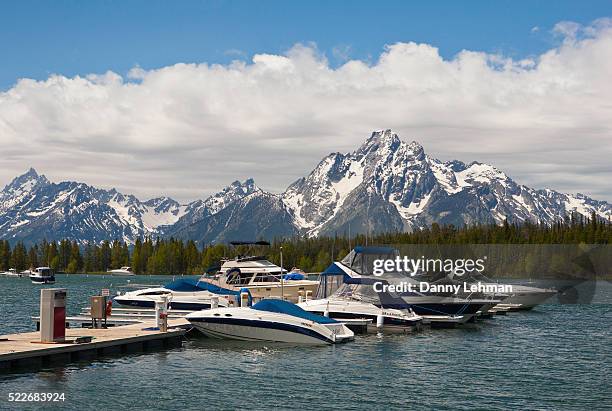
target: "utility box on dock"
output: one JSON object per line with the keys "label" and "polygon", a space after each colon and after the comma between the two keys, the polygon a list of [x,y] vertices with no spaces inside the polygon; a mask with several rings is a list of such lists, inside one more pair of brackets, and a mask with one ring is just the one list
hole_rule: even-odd
{"label": "utility box on dock", "polygon": [[107,296],[90,296],[91,313],[92,323],[93,328],[101,328],[102,324],[103,320],[105,326],[106,322],[107,314],[106,316]]}
{"label": "utility box on dock", "polygon": [[41,342],[46,343],[61,342],[65,342],[66,312],[66,289],[52,288],[47,289],[42,289],[40,295],[40,328]]}

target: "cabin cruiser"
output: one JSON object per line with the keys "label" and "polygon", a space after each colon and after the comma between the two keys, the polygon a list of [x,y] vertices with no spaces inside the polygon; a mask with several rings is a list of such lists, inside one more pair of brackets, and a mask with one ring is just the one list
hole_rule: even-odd
{"label": "cabin cruiser", "polygon": [[162,297],[167,297],[168,305],[169,309],[182,310],[190,310],[194,311],[208,309],[214,305],[220,307],[227,307],[235,304],[238,305],[237,294],[220,294],[221,290],[213,289],[207,284],[194,279],[179,279],[160,287],[147,288],[131,291],[116,295],[113,299],[118,304],[127,306],[151,308],[155,307],[155,302],[160,301]]}
{"label": "cabin cruiser", "polygon": [[50,267],[39,267],[32,271],[29,277],[32,283],[37,284],[51,284],[55,283],[55,275]]}
{"label": "cabin cruiser", "polygon": [[555,289],[551,288],[542,288],[518,284],[502,284],[493,280],[482,274],[473,274],[465,280],[472,283],[479,283],[485,286],[494,286],[512,289],[502,294],[496,293],[485,293],[494,298],[503,300],[497,306],[509,308],[513,310],[530,310],[546,301],[559,292]]}
{"label": "cabin cruiser", "polygon": [[264,256],[239,256],[232,259],[222,260],[222,264],[218,272],[212,276],[201,276],[200,281],[231,291],[238,292],[242,289],[248,289],[252,297],[256,301],[268,298],[276,298],[298,303],[299,297],[313,294],[316,290],[319,282],[314,280],[307,280],[304,275],[296,272],[289,273],[285,270],[271,262]]}
{"label": "cabin cruiser", "polygon": [[349,341],[354,338],[354,333],[343,324],[333,319],[307,312],[291,302],[275,299],[264,299],[250,307],[242,307],[220,308],[189,313],[185,318],[199,331],[212,338],[241,340],[248,341],[265,341],[301,344],[321,345],[339,343]]}
{"label": "cabin cruiser", "polygon": [[0,276],[11,277],[26,277],[26,275],[19,272],[16,269],[12,268],[7,271],[0,273]]}
{"label": "cabin cruiser", "polygon": [[[317,298],[325,298],[333,293],[343,284],[348,284],[351,293],[363,301],[368,301],[382,308],[390,308],[402,310],[411,310],[433,324],[446,325],[458,324],[467,322],[480,311],[486,310],[498,304],[501,300],[479,294],[473,294],[457,296],[451,293],[429,292],[419,292],[418,283],[409,273],[399,272],[386,273],[381,277],[373,276],[373,260],[394,260],[398,254],[397,250],[387,247],[365,247],[357,246],[342,261],[333,263],[321,274],[320,285],[317,291]],[[413,284],[413,291],[403,289],[407,284]]]}
{"label": "cabin cruiser", "polygon": [[[511,291],[508,292],[507,297],[499,304],[495,307],[509,309],[513,311],[525,311],[530,310],[539,305],[542,304],[552,297],[558,294],[558,290],[551,288],[542,288],[517,284],[507,284],[511,287]],[[489,280],[490,282],[482,284],[491,285],[499,284],[490,280]]]}
{"label": "cabin cruiser", "polygon": [[417,315],[411,310],[401,310],[389,308],[382,308],[374,304],[353,297],[349,290],[341,289],[329,298],[305,301],[297,305],[306,311],[326,316],[341,321],[363,319],[370,320],[367,326],[367,332],[377,332],[381,331],[390,332],[408,332],[420,329],[423,321],[423,317]]}
{"label": "cabin cruiser", "polygon": [[130,266],[124,266],[120,268],[106,271],[112,275],[117,276],[133,276],[135,275],[132,271]]}

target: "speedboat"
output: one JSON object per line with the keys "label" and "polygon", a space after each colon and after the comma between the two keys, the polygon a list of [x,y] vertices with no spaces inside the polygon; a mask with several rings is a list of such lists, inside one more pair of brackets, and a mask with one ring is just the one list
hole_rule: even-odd
{"label": "speedboat", "polygon": [[11,277],[25,277],[26,275],[19,272],[16,269],[12,268],[7,271],[0,273],[0,276]]}
{"label": "speedboat", "polygon": [[304,310],[321,315],[328,316],[339,321],[354,320],[363,319],[370,320],[367,325],[368,332],[376,332],[380,331],[395,332],[409,332],[420,328],[424,319],[410,310],[401,310],[379,307],[373,304],[352,299],[334,296],[326,299],[310,300],[297,304]]}
{"label": "speedboat", "polygon": [[238,303],[232,294],[220,294],[221,290],[213,290],[206,284],[193,279],[179,279],[161,287],[145,288],[116,295],[113,300],[118,304],[127,306],[151,308],[155,307],[155,302],[161,300],[161,297],[167,297],[169,308],[179,310],[190,310],[194,311],[208,309],[213,305],[213,297],[217,296],[218,302],[214,303],[221,307],[226,307]]}
{"label": "speedboat", "polygon": [[205,275],[200,278],[200,282],[205,282],[225,289],[237,292],[244,288],[248,289],[255,301],[268,298],[276,298],[294,302],[298,302],[300,296],[304,296],[312,294],[316,291],[319,281],[307,280],[303,274],[296,272],[289,273],[285,270],[271,262],[264,256],[239,256],[232,259],[222,260],[222,264],[218,272],[212,276]]}
{"label": "speedboat", "polygon": [[333,319],[308,312],[290,302],[277,299],[264,299],[250,307],[242,307],[220,308],[189,313],[186,318],[194,327],[204,334],[212,338],[241,340],[248,341],[267,341],[300,344],[322,345],[345,342],[354,339],[354,333],[344,324]]}
{"label": "speedboat", "polygon": [[109,270],[108,273],[115,276],[134,276],[135,274],[131,271],[131,267],[129,266],[124,266],[118,269]]}
{"label": "speedboat", "polygon": [[33,284],[51,284],[55,283],[55,275],[50,267],[39,267],[32,271],[29,277]]}

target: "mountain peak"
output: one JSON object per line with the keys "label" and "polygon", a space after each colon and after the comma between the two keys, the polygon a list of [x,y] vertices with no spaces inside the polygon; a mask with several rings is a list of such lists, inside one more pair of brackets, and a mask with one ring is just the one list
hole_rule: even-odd
{"label": "mountain peak", "polygon": [[382,147],[386,147],[393,151],[397,149],[401,143],[401,141],[396,133],[394,133],[391,129],[382,130],[374,131],[354,153],[359,154],[365,155],[372,152],[376,151]]}
{"label": "mountain peak", "polygon": [[373,131],[371,135],[366,141],[366,143],[371,142],[375,142],[384,143],[382,142],[391,143],[397,142],[400,140],[397,133],[396,133],[391,129],[386,129],[382,130]]}
{"label": "mountain peak", "polygon": [[50,183],[44,175],[39,175],[35,169],[31,167],[23,174],[16,177],[4,188],[3,192],[25,191],[29,191],[34,187],[40,185],[45,185]]}
{"label": "mountain peak", "polygon": [[28,171],[23,175],[26,176],[30,176],[36,178],[39,176],[36,170],[32,167],[30,167]]}

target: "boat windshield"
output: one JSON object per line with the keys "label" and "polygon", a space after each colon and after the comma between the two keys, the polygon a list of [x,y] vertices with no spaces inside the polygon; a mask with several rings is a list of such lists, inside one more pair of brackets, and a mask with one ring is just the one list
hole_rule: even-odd
{"label": "boat windshield", "polygon": [[398,254],[398,250],[388,247],[368,247],[356,246],[341,262],[341,263],[361,275],[373,275],[374,260],[394,260]]}
{"label": "boat windshield", "polygon": [[243,273],[238,269],[232,269],[227,274],[227,281],[226,279],[227,284],[236,285],[248,285],[253,276],[253,273]]}

